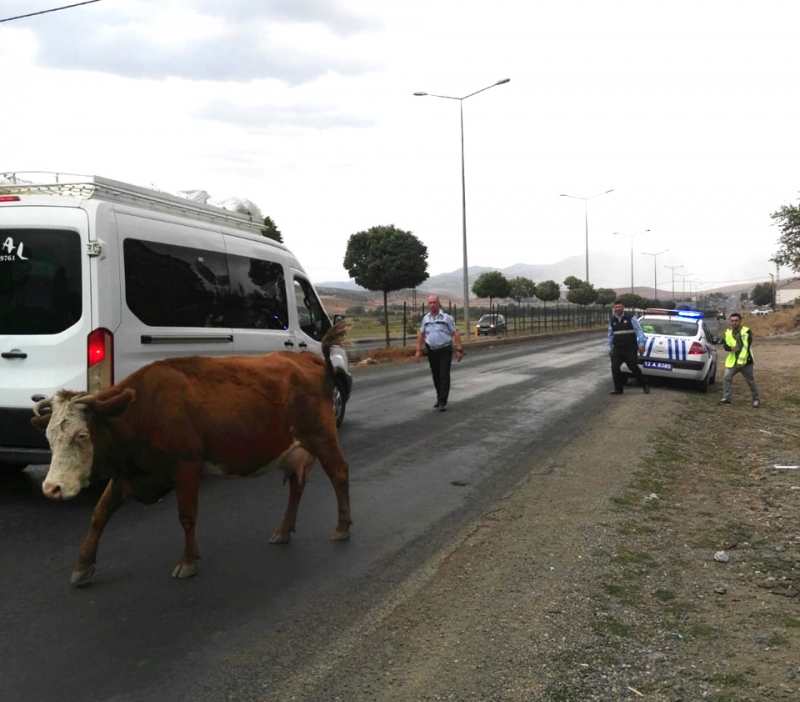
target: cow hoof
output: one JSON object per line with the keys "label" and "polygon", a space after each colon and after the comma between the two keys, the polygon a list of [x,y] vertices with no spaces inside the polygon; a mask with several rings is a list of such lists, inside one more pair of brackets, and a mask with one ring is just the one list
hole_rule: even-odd
{"label": "cow hoof", "polygon": [[276,531],[270,539],[269,543],[274,544],[279,544],[288,543],[290,540],[290,533],[281,533],[280,531]]}
{"label": "cow hoof", "polygon": [[197,565],[194,563],[188,563],[180,562],[175,568],[172,573],[172,578],[187,578],[195,576],[197,573]]}
{"label": "cow hoof", "polygon": [[344,531],[337,528],[333,535],[332,534],[331,540],[336,541],[340,541],[349,540],[350,536],[349,531]]}
{"label": "cow hoof", "polygon": [[70,584],[75,587],[81,587],[87,584],[90,579],[92,578],[95,573],[95,565],[90,565],[81,570],[76,569],[71,573]]}

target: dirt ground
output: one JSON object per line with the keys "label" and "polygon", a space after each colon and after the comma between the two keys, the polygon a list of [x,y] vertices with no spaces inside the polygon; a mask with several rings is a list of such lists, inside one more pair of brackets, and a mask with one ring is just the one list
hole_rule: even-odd
{"label": "dirt ground", "polygon": [[744,379],[736,378],[732,406],[719,406],[722,370],[706,395],[661,384],[646,396],[633,386],[621,397],[609,398],[609,405],[581,435],[544,464],[533,462],[531,475],[476,524],[458,545],[430,566],[429,573],[350,646],[344,646],[313,698],[345,701],[478,700],[527,701],[652,700],[676,702],[800,699],[800,528],[798,520],[800,445],[800,338],[785,337],[756,344],[756,378],[762,392],[763,406],[753,409]]}

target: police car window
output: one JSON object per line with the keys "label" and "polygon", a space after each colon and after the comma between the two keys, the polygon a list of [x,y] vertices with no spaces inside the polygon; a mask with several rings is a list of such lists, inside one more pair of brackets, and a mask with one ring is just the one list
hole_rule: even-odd
{"label": "police car window", "polygon": [[76,231],[33,229],[3,229],[0,235],[0,334],[34,335],[59,333],[73,326],[82,317],[82,257],[80,236]]}
{"label": "police car window", "polygon": [[299,325],[304,333],[319,342],[331,325],[330,321],[314,291],[309,282],[301,278],[294,278],[294,289]]}
{"label": "police car window", "polygon": [[158,327],[226,327],[225,306],[229,291],[228,269],[224,253],[133,239],[126,239],[123,246],[126,302],[132,313],[146,325]]}
{"label": "police car window", "polygon": [[283,330],[288,328],[288,311],[285,279],[282,264],[241,256],[227,255],[230,274],[230,295],[227,307],[228,325],[234,328]]}

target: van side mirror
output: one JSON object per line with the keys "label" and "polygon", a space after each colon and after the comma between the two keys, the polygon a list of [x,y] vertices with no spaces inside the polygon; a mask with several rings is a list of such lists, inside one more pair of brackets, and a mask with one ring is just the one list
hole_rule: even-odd
{"label": "van side mirror", "polygon": [[345,319],[344,315],[340,314],[335,314],[333,317],[333,325],[337,324]]}

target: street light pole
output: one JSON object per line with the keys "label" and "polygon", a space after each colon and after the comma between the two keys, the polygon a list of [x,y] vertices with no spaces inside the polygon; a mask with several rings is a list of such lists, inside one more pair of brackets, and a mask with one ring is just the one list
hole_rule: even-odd
{"label": "street light pole", "polygon": [[674,287],[675,279],[675,269],[683,267],[682,263],[681,265],[673,266],[666,265],[664,266],[672,270],[672,302],[675,303],[675,285]]}
{"label": "street light pole", "polygon": [[657,257],[662,254],[669,250],[664,250],[657,253],[652,253],[642,252],[642,255],[648,255],[653,256],[654,264],[654,300],[658,300],[657,285],[657,272],[656,265]]}
{"label": "street light pole", "polygon": [[687,278],[692,275],[694,274],[690,273],[680,273],[676,275],[679,275],[683,280],[683,288],[682,299],[685,299]]}
{"label": "street light pole", "polygon": [[[615,232],[612,234],[617,235],[628,236],[630,239],[630,257],[631,279],[631,294],[634,294],[634,285],[633,244],[633,238],[638,235],[644,233],[649,232],[651,229],[647,229],[633,234],[626,234]],[[587,254],[588,257],[588,251]]]}
{"label": "street light pole", "polygon": [[577,196],[566,194],[560,194],[560,197],[565,197],[583,200],[585,207],[585,259],[586,281],[587,285],[589,282],[589,249],[588,226],[588,200],[613,192],[613,188],[608,190],[588,197]]}
{"label": "street light pole", "polygon": [[491,85],[462,97],[431,94],[424,92],[415,92],[414,96],[428,96],[459,101],[460,107],[461,149],[462,200],[462,231],[463,253],[463,298],[465,333],[465,341],[470,339],[469,287],[468,274],[467,235],[466,210],[465,167],[464,136],[463,109],[463,101],[472,96],[496,86],[510,82],[510,78],[505,78]]}
{"label": "street light pole", "polygon": [[772,307],[774,311],[776,308],[776,293],[775,276],[771,273],[769,273],[771,279],[772,291]]}

